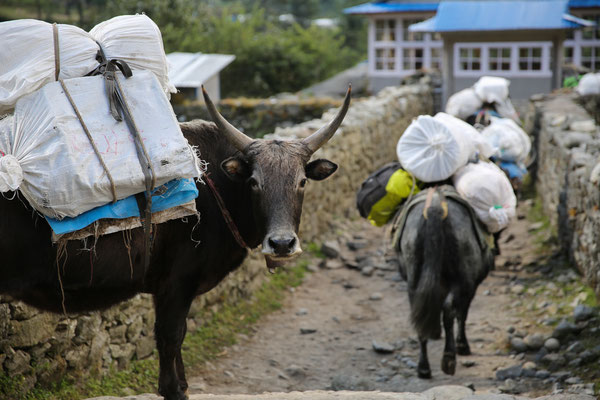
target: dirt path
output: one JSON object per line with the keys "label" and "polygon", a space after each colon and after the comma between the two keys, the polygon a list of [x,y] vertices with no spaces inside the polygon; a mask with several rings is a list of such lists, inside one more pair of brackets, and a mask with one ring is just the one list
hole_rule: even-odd
{"label": "dirt path", "polygon": [[[345,234],[337,238],[343,258],[352,259],[357,268],[349,268],[331,260],[328,268],[318,268],[306,277],[304,283],[289,294],[282,309],[266,317],[257,324],[254,336],[240,336],[237,345],[231,347],[217,361],[207,364],[200,376],[190,379],[190,394],[210,393],[219,394],[258,394],[266,391],[347,390],[376,390],[392,392],[420,392],[434,386],[454,384],[472,386],[479,392],[510,392],[532,397],[553,392],[553,379],[534,379],[517,389],[513,383],[506,388],[507,382],[496,380],[496,370],[513,366],[526,356],[508,352],[507,329],[514,326],[517,330],[530,328],[536,324],[521,316],[523,305],[515,301],[515,294],[522,292],[518,280],[528,278],[523,265],[533,265],[538,257],[530,233],[532,223],[524,219],[528,203],[520,205],[520,216],[503,235],[501,242],[502,255],[497,258],[497,267],[480,286],[470,310],[467,329],[473,355],[467,357],[459,356],[456,374],[451,376],[444,375],[440,368],[443,340],[429,342],[429,355],[433,376],[431,380],[417,379],[415,367],[419,356],[416,336],[409,322],[409,307],[405,281],[401,281],[395,266],[383,258],[385,230],[372,227],[365,221],[354,221],[341,228]],[[393,348],[391,354],[374,351],[374,343]],[[367,247],[353,251],[346,247],[348,242],[357,247]]]}

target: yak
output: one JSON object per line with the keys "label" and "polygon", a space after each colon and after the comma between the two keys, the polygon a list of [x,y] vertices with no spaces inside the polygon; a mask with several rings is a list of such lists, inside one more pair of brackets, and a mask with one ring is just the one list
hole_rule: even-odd
{"label": "yak", "polygon": [[45,311],[74,313],[105,309],[140,293],[151,293],[153,297],[156,320],[154,330],[159,357],[159,372],[158,392],[167,400],[186,400],[187,383],[180,349],[186,333],[186,319],[191,303],[195,297],[212,289],[243,262],[249,249],[261,246],[268,266],[273,267],[302,252],[297,234],[300,222],[304,192],[308,179],[323,180],[336,171],[338,165],[326,159],[310,160],[312,155],[331,138],[341,124],[349,107],[351,90],[349,86],[342,106],[335,117],[326,125],[304,139],[282,140],[252,139],[234,127],[220,114],[204,90],[205,102],[214,123],[200,120],[181,123],[182,132],[192,146],[197,147],[203,159],[208,163],[207,174],[217,193],[204,184],[197,183],[199,194],[195,203],[201,217],[198,226],[182,220],[173,220],[154,227],[152,252],[146,269],[143,228],[134,229],[127,247],[121,232],[100,236],[91,254],[81,241],[69,241],[66,247],[66,258],[57,263],[57,247],[50,242],[51,230],[47,224],[32,221],[32,208],[16,200],[0,199],[0,247],[2,255],[0,270],[0,293]]}
{"label": "yak", "polygon": [[[445,344],[441,365],[444,373],[454,375],[456,366],[456,354],[465,355],[471,354],[465,330],[469,307],[479,285],[494,266],[494,255],[487,236],[469,205],[458,194],[452,186],[446,185],[438,187],[432,184],[427,190],[422,192],[411,202],[405,205],[406,211],[404,226],[398,227],[400,231],[396,233],[394,247],[399,260],[400,273],[407,283],[412,323],[417,333],[420,344],[420,355],[417,367],[418,377],[425,379],[431,378],[431,371],[427,354],[427,339],[438,339],[441,335],[441,323],[445,333]],[[455,340],[454,320],[459,324]]]}

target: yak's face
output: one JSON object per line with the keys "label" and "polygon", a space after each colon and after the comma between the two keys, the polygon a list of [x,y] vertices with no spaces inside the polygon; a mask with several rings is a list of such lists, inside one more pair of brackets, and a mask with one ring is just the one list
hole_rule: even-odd
{"label": "yak's face", "polygon": [[308,179],[319,180],[327,178],[337,169],[337,165],[327,160],[317,160],[309,162],[312,155],[331,138],[342,122],[349,107],[351,90],[349,87],[342,106],[333,120],[305,139],[285,141],[275,140],[253,140],[234,127],[221,116],[205,91],[203,93],[207,108],[213,120],[226,138],[241,154],[222,161],[221,168],[230,178],[246,182],[251,192],[254,219],[261,233],[265,233],[262,244],[268,267],[276,266],[278,262],[299,254],[301,249],[297,233],[299,228],[304,192]]}
{"label": "yak's face", "polygon": [[284,260],[298,255],[302,252],[300,242],[297,235],[300,222],[305,189],[309,180],[324,180],[336,171],[337,165],[330,161],[322,159],[308,162],[312,152],[302,141],[254,140],[241,155],[227,159],[220,165],[224,172],[232,179],[245,182],[251,194],[254,219],[259,226],[257,227],[264,236],[262,243],[262,254],[274,261]]}

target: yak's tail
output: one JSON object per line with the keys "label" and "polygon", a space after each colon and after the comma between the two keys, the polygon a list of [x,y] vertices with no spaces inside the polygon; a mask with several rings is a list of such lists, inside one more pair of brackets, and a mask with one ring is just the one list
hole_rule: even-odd
{"label": "yak's tail", "polygon": [[440,203],[440,196],[437,192],[430,207],[426,207],[424,227],[422,254],[422,262],[420,270],[410,288],[413,294],[411,304],[411,321],[421,339],[438,339],[441,335],[441,312],[445,296],[441,280],[442,276],[442,265],[444,257],[445,239],[443,225],[444,213],[447,213]]}

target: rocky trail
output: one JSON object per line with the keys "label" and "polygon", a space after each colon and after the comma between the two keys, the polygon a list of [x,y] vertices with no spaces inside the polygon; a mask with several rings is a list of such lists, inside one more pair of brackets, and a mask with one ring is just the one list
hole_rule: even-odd
{"label": "rocky trail", "polygon": [[532,223],[525,217],[533,202],[525,201],[519,207],[519,217],[503,235],[500,241],[502,254],[497,257],[496,268],[480,286],[470,309],[467,330],[473,356],[459,356],[455,376],[444,375],[440,368],[443,340],[429,341],[429,355],[434,379],[424,380],[417,378],[416,367],[419,352],[415,334],[409,322],[409,307],[406,285],[399,276],[396,265],[386,254],[386,229],[371,227],[364,219],[338,226],[339,236],[330,238],[322,248],[328,259],[312,261],[311,270],[303,284],[290,292],[281,310],[266,317],[257,324],[251,337],[240,335],[238,343],[230,348],[217,361],[207,364],[200,376],[191,379],[190,393],[239,394],[317,390],[338,390],[400,392],[420,392],[439,385],[459,385],[468,387],[479,393],[507,393],[530,397],[561,393],[595,394],[592,380],[600,378],[600,346],[588,337],[598,336],[600,323],[595,310],[582,304],[592,294],[576,290],[578,276],[553,254],[543,254],[535,241],[544,239],[543,223]]}
{"label": "rocky trail", "polygon": [[[480,286],[470,309],[466,333],[474,355],[458,356],[456,375],[446,376],[440,368],[444,340],[430,341],[428,346],[433,378],[429,380],[418,379],[416,369],[419,352],[415,334],[409,322],[409,306],[406,284],[399,276],[396,265],[386,251],[386,229],[371,227],[364,219],[339,223],[337,236],[326,241],[322,248],[325,259],[313,258],[307,275],[302,285],[290,291],[281,309],[265,317],[255,325],[252,336],[239,335],[237,344],[226,349],[219,358],[206,364],[198,376],[190,378],[190,399],[326,399],[335,398],[360,399],[447,399],[500,400],[536,398],[568,400],[597,398],[593,386],[600,378],[600,339],[600,321],[596,309],[583,305],[593,294],[584,290],[578,277],[552,249],[540,250],[539,241],[551,237],[542,222],[530,222],[526,216],[532,204],[531,200],[520,203],[519,216],[503,234],[500,243],[502,254],[496,259],[496,268]],[[128,399],[151,400],[161,398],[154,395],[128,397]],[[399,392],[425,393],[403,395]]]}

